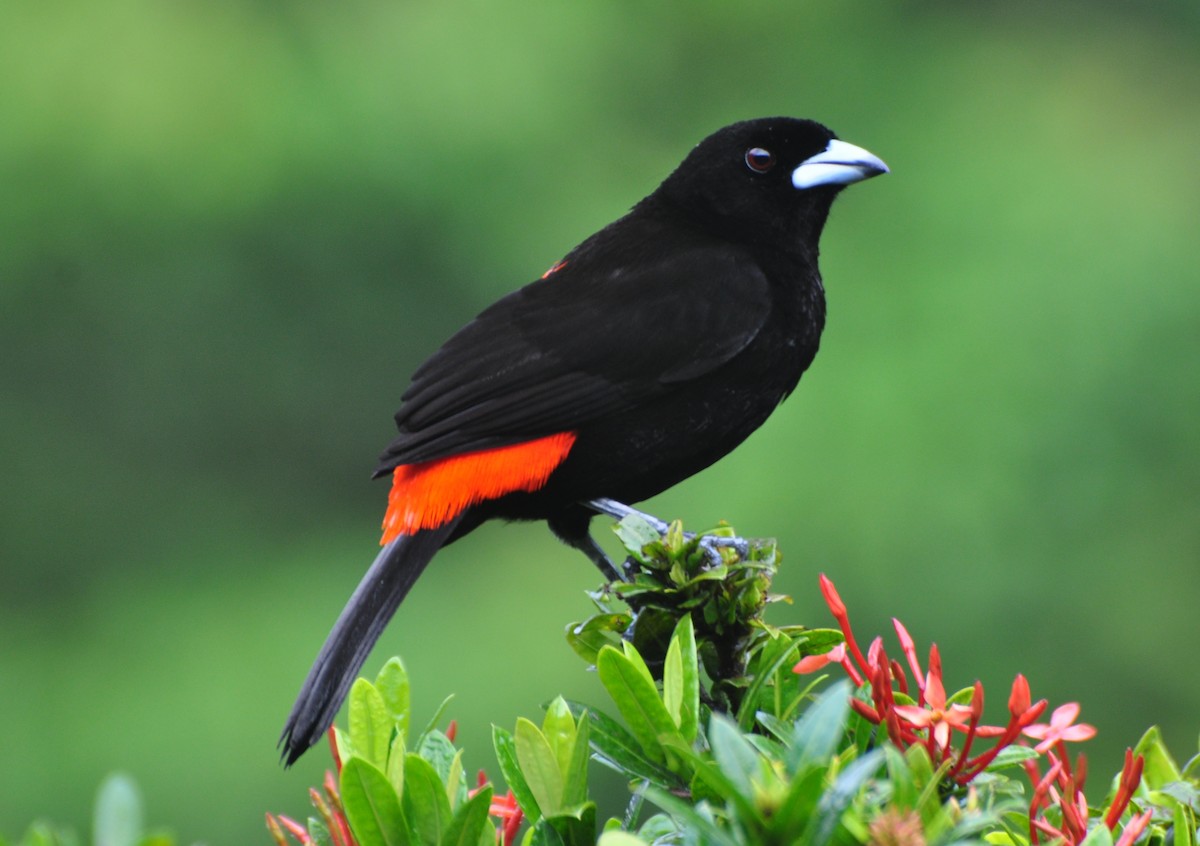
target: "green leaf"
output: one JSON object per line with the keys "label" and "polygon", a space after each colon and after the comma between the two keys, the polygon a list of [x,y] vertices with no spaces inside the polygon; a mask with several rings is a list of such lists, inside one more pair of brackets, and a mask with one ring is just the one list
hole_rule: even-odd
{"label": "green leaf", "polygon": [[386,774],[389,782],[398,796],[403,795],[403,782],[404,762],[406,754],[405,738],[403,733],[397,732],[393,737],[388,753]]}
{"label": "green leaf", "polygon": [[771,713],[763,711],[758,711],[755,716],[760,725],[773,735],[777,739],[786,743],[791,743],[793,731],[793,726],[780,719]]}
{"label": "green leaf", "polygon": [[[657,813],[645,820],[642,825],[638,827],[637,836],[648,843],[663,842],[673,842],[671,838],[676,838],[680,832],[679,827],[669,815],[664,813]],[[617,819],[610,821],[618,825],[614,830],[621,830]]]}
{"label": "green leaf", "polygon": [[70,833],[60,829],[56,829],[46,822],[37,821],[30,825],[18,846],[66,846],[75,842],[74,838]]}
{"label": "green leaf", "polygon": [[[139,843],[138,846],[175,846],[175,838],[170,832],[159,832],[148,833]],[[70,842],[74,842],[72,837]]]}
{"label": "green leaf", "polygon": [[784,634],[769,643],[760,654],[759,669],[754,673],[754,677],[743,698],[738,717],[739,726],[744,730],[749,730],[753,723],[761,690],[771,680],[784,664],[795,660],[799,653],[797,645]]}
{"label": "green leaf", "polygon": [[366,679],[358,677],[352,686],[349,697],[349,736],[352,754],[365,759],[381,769],[385,767],[393,729],[393,721],[381,693]]}
{"label": "green leaf", "polygon": [[913,778],[913,774],[901,751],[889,743],[884,746],[888,774],[888,778],[892,786],[892,792],[891,805],[898,810],[903,811],[916,809],[920,792]]}
{"label": "green leaf", "polygon": [[1085,838],[1081,841],[1080,846],[1113,846],[1113,839],[1112,834],[1106,825],[1094,825]]}
{"label": "green leaf", "polygon": [[1145,758],[1142,780],[1142,784],[1149,789],[1159,789],[1171,782],[1181,780],[1182,774],[1178,765],[1167,749],[1157,726],[1152,726],[1145,733],[1133,750],[1135,756],[1140,754]]}
{"label": "green leaf", "polygon": [[693,772],[693,777],[690,785],[693,797],[706,795],[705,790],[713,799],[718,798],[734,805],[738,814],[745,819],[754,819],[758,814],[753,802],[753,796],[740,790],[737,784],[718,766],[702,757],[679,737],[675,736],[670,742],[674,752],[684,761],[689,764]]}
{"label": "green leaf", "polygon": [[339,784],[343,807],[356,840],[362,846],[408,846],[412,843],[400,799],[382,772],[367,760],[359,757],[351,757],[344,762]]}
{"label": "green leaf", "polygon": [[517,757],[515,740],[511,732],[493,724],[493,745],[502,774],[523,812],[532,825],[541,818],[542,812],[526,780]]}
{"label": "green leaf", "polygon": [[[669,553],[676,557],[683,551],[685,540],[681,521],[677,519],[671,521],[668,526],[667,534],[663,541]],[[694,547],[697,539],[693,539],[693,545]]]}
{"label": "green leaf", "polygon": [[629,832],[618,830],[604,832],[597,842],[595,846],[648,846],[647,842]]}
{"label": "green leaf", "polygon": [[781,839],[801,842],[800,836],[815,813],[827,777],[827,771],[823,768],[813,767],[793,778],[789,786],[788,792],[779,804],[777,813],[771,821],[773,831],[780,833]]}
{"label": "green leaf", "polygon": [[312,841],[312,846],[334,846],[334,841],[328,829],[323,821],[316,817],[309,817],[307,821],[306,828]]}
{"label": "green leaf", "polygon": [[1190,781],[1179,781],[1169,783],[1160,790],[1149,791],[1148,795],[1152,804],[1173,808],[1181,806],[1189,808],[1194,812],[1200,813],[1200,789]]}
{"label": "green leaf", "polygon": [[1190,758],[1183,766],[1183,774],[1184,778],[1195,781],[1200,781],[1200,752]]}
{"label": "green leaf", "polygon": [[754,795],[753,782],[761,777],[762,759],[758,752],[745,738],[734,722],[719,714],[714,714],[710,722],[708,737],[713,756],[722,773],[733,783],[741,794],[748,797]]}
{"label": "green leaf", "polygon": [[795,724],[785,761],[786,770],[791,774],[795,774],[805,767],[815,765],[825,765],[833,755],[844,733],[847,717],[850,710],[849,699],[851,684],[844,680],[831,686],[809,707]]}
{"label": "green leaf", "polygon": [[375,686],[381,695],[396,728],[406,738],[411,714],[411,699],[410,684],[407,672],[400,658],[395,656],[386,662],[376,677]]}
{"label": "green leaf", "polygon": [[496,846],[500,842],[500,835],[496,826],[488,818],[481,832],[479,841],[475,846]]}
{"label": "green leaf", "polygon": [[566,633],[567,640],[572,649],[585,660],[594,665],[599,652],[605,645],[616,646],[620,643],[622,634],[626,631],[631,621],[630,615],[625,614],[599,614],[591,617],[581,623],[576,623],[568,626]]}
{"label": "green leaf", "polygon": [[647,559],[644,555],[643,549],[652,543],[660,543],[661,539],[657,531],[642,516],[631,514],[621,519],[613,528],[615,533],[627,551],[637,560],[642,563],[646,563]]}
{"label": "green leaf", "polygon": [[457,750],[449,771],[444,780],[448,801],[452,810],[457,807],[459,801],[466,793],[466,788],[463,777],[462,750]]}
{"label": "green leaf", "polygon": [[542,733],[554,754],[560,772],[564,777],[570,766],[575,743],[576,731],[575,721],[564,699],[559,695],[547,707],[542,726]]}
{"label": "green leaf", "polygon": [[702,814],[693,805],[682,801],[673,795],[656,787],[651,786],[646,789],[646,797],[665,811],[683,828],[695,836],[699,842],[709,846],[740,846],[737,840],[717,826],[712,819]]}
{"label": "green leaf", "polygon": [[982,834],[982,842],[995,846],[1020,846],[1017,840],[1007,831],[993,831]]}
{"label": "green leaf", "polygon": [[528,785],[543,815],[548,816],[558,813],[562,809],[563,779],[555,753],[544,734],[530,721],[524,718],[518,718],[514,735],[517,761]]}
{"label": "green leaf", "polygon": [[973,686],[962,688],[946,699],[946,706],[955,704],[964,705],[969,705],[973,698],[974,690]]}
{"label": "green leaf", "polygon": [[867,780],[871,778],[883,763],[884,753],[882,749],[876,749],[855,760],[841,772],[833,786],[826,791],[819,802],[815,813],[805,833],[806,846],[826,846],[832,839],[843,813],[853,800]]}
{"label": "green leaf", "polygon": [[646,681],[653,685],[655,684],[655,680],[649,669],[637,648],[631,643],[627,641],[622,641],[621,647],[622,653],[629,662]]}
{"label": "green leaf", "polygon": [[581,717],[577,726],[572,747],[572,756],[563,773],[563,804],[569,807],[583,803],[587,800],[590,726],[586,712]]}
{"label": "green leaf", "polygon": [[1019,765],[1025,761],[1037,758],[1039,754],[1031,747],[1016,745],[1011,745],[1002,749],[985,769],[989,772],[995,771]]}
{"label": "green leaf", "polygon": [[633,649],[629,647],[625,654],[607,646],[601,650],[597,660],[597,668],[600,679],[647,757],[659,765],[667,760],[660,741],[661,736],[679,733],[663,703],[644,663]]}
{"label": "green leaf", "polygon": [[488,823],[488,812],[493,794],[491,786],[485,786],[461,805],[453,815],[438,846],[477,846]]}
{"label": "green leaf", "polygon": [[417,750],[417,754],[431,764],[440,779],[444,782],[448,782],[453,763],[458,751],[443,732],[436,730],[431,730],[423,736]]}
{"label": "green leaf", "polygon": [[612,767],[630,780],[645,780],[668,789],[682,786],[679,777],[645,757],[636,738],[616,721],[601,712],[588,711],[578,703],[569,701],[568,704],[577,720],[587,718],[590,745],[602,762]]}
{"label": "green leaf", "polygon": [[[805,629],[797,634],[797,640],[801,645],[803,655],[824,654],[834,647],[845,642],[845,636],[839,629],[825,628]],[[789,630],[794,627],[784,627]]]}
{"label": "green leaf", "polygon": [[1196,846],[1196,818],[1190,808],[1181,804],[1175,808],[1173,819],[1174,846]]}
{"label": "green leaf", "polygon": [[922,789],[934,782],[932,762],[927,751],[923,746],[913,745],[904,751],[905,760],[912,774],[915,784]]}
{"label": "green leaf", "polygon": [[[697,737],[700,687],[699,670],[694,627],[690,614],[686,614],[679,620],[671,640],[664,672],[664,703],[686,741],[693,742]],[[668,700],[668,694],[676,699],[673,703]]]}
{"label": "green leaf", "polygon": [[664,660],[669,643],[679,619],[678,611],[658,608],[652,604],[642,608],[639,612],[637,624],[633,632],[631,641],[622,641],[621,650],[626,652],[630,649],[636,649],[639,659],[649,656],[660,662]]}
{"label": "green leaf", "polygon": [[528,834],[526,840],[529,846],[566,846],[560,834],[544,819],[534,826]]}
{"label": "green leaf", "polygon": [[666,655],[663,668],[663,681],[662,700],[665,708],[676,727],[680,726],[681,703],[683,696],[683,677],[682,657],[680,653],[680,646],[677,638],[672,637]]}
{"label": "green leaf", "polygon": [[[680,588],[688,588],[705,581],[721,581],[729,577],[729,568],[725,563],[699,570],[687,578],[676,578],[676,569],[672,567],[672,576],[677,582]],[[697,565],[707,562],[707,552],[698,551],[695,558]]]}
{"label": "green leaf", "polygon": [[784,746],[771,738],[755,733],[749,733],[743,735],[747,741],[751,743],[760,754],[769,761],[782,761],[784,754]]}
{"label": "green leaf", "polygon": [[547,817],[543,822],[555,831],[564,846],[593,846],[596,842],[596,807],[594,803],[588,802],[569,810]]}
{"label": "green leaf", "polygon": [[136,784],[131,778],[123,774],[115,773],[107,777],[102,783],[97,796],[94,815],[94,846],[135,846],[141,840],[143,832],[142,803]]}
{"label": "green leaf", "polygon": [[402,806],[415,842],[421,846],[438,846],[445,831],[448,827],[452,816],[444,785],[431,763],[415,753],[409,753],[405,758],[404,774],[405,792],[401,798]]}
{"label": "green leaf", "polygon": [[417,743],[418,747],[425,736],[436,730],[447,707],[454,698],[453,693],[444,698],[418,737]]}

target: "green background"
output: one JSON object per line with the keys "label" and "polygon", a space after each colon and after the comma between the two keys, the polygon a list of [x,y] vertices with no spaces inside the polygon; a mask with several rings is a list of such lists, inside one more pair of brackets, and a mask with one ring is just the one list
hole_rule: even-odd
{"label": "green background", "polygon": [[[264,810],[300,815],[328,757],[320,751],[285,773],[273,745],[309,661],[374,552],[386,486],[367,480],[409,373],[449,333],[493,299],[531,279],[654,187],[700,137],[733,120],[776,113],[817,118],[887,160],[894,173],[848,191],[836,205],[822,245],[830,315],[821,353],[795,395],[735,455],[647,505],[697,528],[724,517],[747,535],[777,535],[787,558],[777,586],[797,600],[776,622],[830,623],[815,587],[819,570],[836,579],[864,641],[901,617],[921,644],[940,643],[950,689],[983,679],[998,720],[1015,672],[1055,705],[1077,699],[1101,735],[1090,745],[1093,799],[1146,725],[1158,722],[1182,757],[1194,753],[1200,717],[1200,15],[1196,3],[961,3],[301,2],[123,0],[6,3],[0,46],[0,830],[14,836],[39,815],[86,826],[92,792],[110,768],[139,778],[153,821],[212,844],[265,842]],[[494,767],[487,736],[558,693],[602,702],[598,685],[563,643],[562,626],[586,615],[597,574],[540,526],[489,526],[444,553],[419,584],[367,666],[401,652],[413,677],[419,718],[452,691],[470,768]]]}

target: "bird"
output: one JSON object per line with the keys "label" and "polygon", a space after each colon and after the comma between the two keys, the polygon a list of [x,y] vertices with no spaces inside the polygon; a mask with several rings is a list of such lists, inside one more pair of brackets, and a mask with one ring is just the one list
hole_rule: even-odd
{"label": "bird", "polygon": [[813,120],[777,116],[736,122],[702,139],[659,186],[622,216],[583,241],[534,281],[504,296],[456,332],[414,372],[395,417],[398,434],[381,455],[374,477],[392,477],[380,551],[338,618],[294,701],[278,745],[288,767],[326,733],[375,641],[437,551],[491,520],[543,520],[560,540],[586,554],[610,580],[621,577],[588,530],[597,512],[616,516],[708,467],[746,439],[794,389],[817,353],[826,315],[825,293],[818,267],[818,242],[835,198],[844,187],[889,171],[884,161]]}

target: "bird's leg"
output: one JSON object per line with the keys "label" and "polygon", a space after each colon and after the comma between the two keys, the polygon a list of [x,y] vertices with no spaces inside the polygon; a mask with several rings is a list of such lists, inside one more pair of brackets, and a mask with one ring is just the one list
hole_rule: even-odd
{"label": "bird's leg", "polygon": [[586,509],[573,509],[547,520],[551,531],[562,541],[569,546],[582,552],[601,572],[608,582],[620,582],[625,580],[620,571],[590,534],[589,527],[591,515]]}
{"label": "bird's leg", "polygon": [[[723,548],[733,549],[740,559],[744,559],[749,556],[750,548],[748,541],[742,537],[736,536],[731,537],[706,535],[701,537],[699,543],[711,560],[720,563],[721,559],[719,550]],[[687,533],[688,538],[694,535]]]}
{"label": "bird's leg", "polygon": [[567,542],[573,547],[583,552],[602,573],[609,582],[620,582],[625,580],[615,565],[591,535],[587,534],[579,543]]}
{"label": "bird's leg", "polygon": [[[669,524],[654,516],[614,500],[606,498],[588,500],[585,505],[598,513],[604,514],[619,521],[630,515],[636,515],[647,523],[661,536],[665,537],[669,528]],[[742,559],[749,555],[749,543],[741,537],[729,537],[706,535],[700,538],[699,544],[710,560],[716,563],[721,563],[720,548],[732,548]],[[684,538],[689,541],[695,538],[695,533],[685,533]]]}
{"label": "bird's leg", "polygon": [[636,515],[647,523],[657,532],[661,535],[665,535],[670,527],[667,523],[649,514],[614,500],[606,498],[600,498],[587,501],[585,505],[598,513],[607,515],[619,521],[630,515]]}

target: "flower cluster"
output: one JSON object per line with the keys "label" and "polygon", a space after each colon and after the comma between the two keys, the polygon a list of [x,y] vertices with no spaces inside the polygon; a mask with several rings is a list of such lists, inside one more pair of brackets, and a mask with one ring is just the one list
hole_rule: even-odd
{"label": "flower cluster", "polygon": [[[864,656],[854,635],[846,609],[831,580],[822,574],[819,587],[846,640],[843,644],[823,655],[805,657],[793,668],[797,673],[812,672],[830,663],[838,662],[858,687],[869,683],[871,703],[855,698],[851,706],[868,721],[885,727],[892,742],[902,749],[921,743],[936,768],[948,763],[946,777],[958,786],[967,784],[987,768],[1004,749],[1015,743],[1045,710],[1047,701],[1032,702],[1027,681],[1018,673],[1013,683],[1008,701],[1009,719],[1005,726],[981,725],[984,703],[983,683],[976,681],[972,689],[948,700],[943,682],[941,660],[936,644],[929,649],[928,670],[923,672],[912,637],[900,621],[892,619],[912,681],[911,685],[904,666],[887,655],[881,638],[875,637]],[[971,756],[980,738],[996,738],[990,748]],[[961,744],[954,745],[954,732],[962,734]]]}
{"label": "flower cluster", "polygon": [[[322,792],[314,788],[309,788],[309,798],[329,833],[334,846],[359,846],[352,834],[339,793],[337,778],[332,771],[326,770]],[[267,828],[278,846],[290,846],[284,831],[290,834],[303,846],[310,846],[314,841],[303,824],[283,814],[275,815],[267,812],[266,817]],[[327,733],[337,772],[340,774],[342,766],[335,737],[335,729],[331,727]]]}
{"label": "flower cluster", "polygon": [[[1033,725],[1027,735],[1042,740],[1035,749],[1045,754],[1049,767],[1043,776],[1034,760],[1025,761],[1024,766],[1034,788],[1029,813],[1030,844],[1039,844],[1043,834],[1072,846],[1081,843],[1088,834],[1089,810],[1083,791],[1086,774],[1086,760],[1081,753],[1072,767],[1063,741],[1090,738],[1094,732],[1081,736],[1082,732],[1070,730],[1083,727],[1066,725],[1074,719],[1078,706],[1066,705],[1056,710],[1049,725]],[[1114,831],[1140,783],[1145,759],[1128,748],[1113,800],[1103,815],[1102,821],[1110,832]],[[1126,824],[1114,846],[1130,846],[1149,824],[1153,812],[1147,810],[1133,816]]]}
{"label": "flower cluster", "polygon": [[[326,770],[322,791],[310,787],[309,798],[329,833],[332,846],[359,846],[351,831],[338,788],[338,778],[342,770],[342,762],[338,749],[335,730],[332,726],[327,733],[337,775],[331,770]],[[496,846],[513,846],[524,818],[523,813],[513,793],[510,789],[505,795],[492,797],[487,815],[497,819]],[[285,815],[266,813],[267,828],[277,846],[291,846],[287,837],[288,833],[302,846],[312,846],[316,842],[308,829],[301,823]],[[477,775],[476,787],[467,793],[472,797],[491,782],[482,768]],[[453,743],[457,732],[457,721],[451,720],[445,733],[447,739]]]}
{"label": "flower cluster", "polygon": [[[885,726],[890,740],[903,750],[920,743],[936,767],[947,765],[945,778],[959,787],[967,784],[987,768],[1005,748],[1016,745],[1027,747],[1026,738],[1036,742],[1023,765],[1034,787],[1029,812],[1030,844],[1039,844],[1043,835],[1077,846],[1088,834],[1089,810],[1083,792],[1087,761],[1081,753],[1073,766],[1064,744],[1092,739],[1095,727],[1077,722],[1080,706],[1070,702],[1054,710],[1048,723],[1034,722],[1048,707],[1045,699],[1032,703],[1028,681],[1019,673],[1013,681],[1008,702],[1009,720],[1005,726],[981,725],[985,690],[978,680],[971,689],[948,699],[943,683],[941,662],[936,643],[930,646],[927,671],[922,671],[914,641],[900,620],[892,619],[903,656],[915,682],[912,693],[904,665],[888,656],[879,637],[873,639],[864,656],[854,635],[845,605],[832,582],[823,573],[820,578],[821,593],[844,634],[844,642],[825,654],[804,657],[793,669],[798,673],[812,673],[834,662],[840,665],[855,684],[869,690],[870,702],[855,697],[850,703],[854,710],[873,724]],[[1128,749],[1116,793],[1102,820],[1105,826],[1114,832],[1140,782],[1145,760]],[[1130,846],[1149,824],[1151,813],[1147,811],[1130,818],[1117,841],[1117,846]],[[971,751],[979,738],[996,739],[990,748],[973,756]],[[1044,756],[1049,766],[1044,775],[1038,767],[1038,756]],[[962,734],[961,744],[954,745],[954,732]]]}
{"label": "flower cluster", "polygon": [[[497,835],[497,846],[514,846],[524,815],[511,788],[507,793],[501,796],[494,796],[490,804],[488,814],[496,819],[499,824]],[[478,773],[476,791],[483,788],[490,781],[487,777],[485,771],[481,769]]]}

